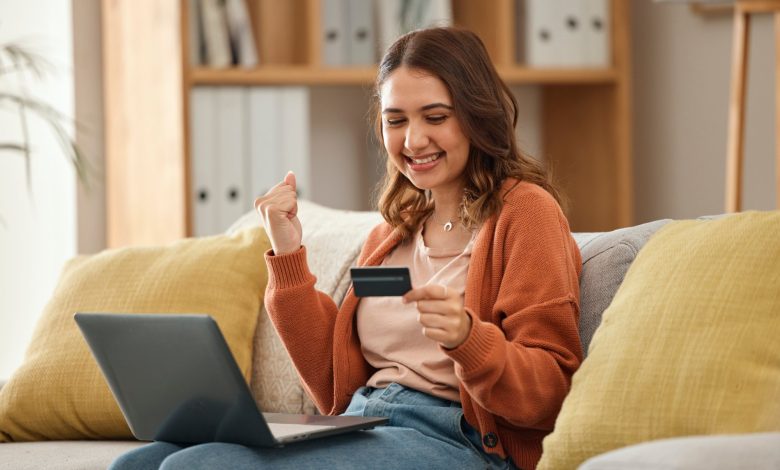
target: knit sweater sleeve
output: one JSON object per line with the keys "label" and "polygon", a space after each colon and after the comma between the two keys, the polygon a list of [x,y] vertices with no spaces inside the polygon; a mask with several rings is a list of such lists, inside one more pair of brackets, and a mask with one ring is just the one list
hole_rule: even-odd
{"label": "knit sweater sleeve", "polygon": [[456,363],[456,373],[476,403],[509,426],[551,430],[563,400],[569,389],[572,376],[582,360],[582,351],[578,333],[580,254],[558,205],[550,195],[540,190],[528,191],[506,202],[496,224],[492,252],[493,262],[487,268],[486,276],[497,277],[498,292],[492,305],[488,305],[489,313],[467,310],[472,319],[472,328],[465,342],[455,349],[447,351]]}
{"label": "knit sweater sleeve", "polygon": [[275,256],[270,250],[266,254],[269,277],[264,303],[269,316],[304,384],[320,411],[328,411],[333,401],[333,330],[338,309],[334,301],[326,294],[315,289],[316,278],[310,271],[307,263],[305,246],[293,253]]}
{"label": "knit sweater sleeve", "polygon": [[[358,343],[343,340],[347,321],[354,312],[356,302],[347,302],[350,298],[354,301],[354,296],[348,293],[343,303],[352,305],[338,307],[329,295],[315,289],[316,278],[308,268],[306,247],[301,247],[297,252],[276,256],[269,250],[265,256],[269,274],[269,278],[264,302],[267,312],[295,367],[304,385],[320,411],[327,414],[344,411],[344,393],[337,395],[338,390],[364,384],[368,377],[362,364],[353,363],[349,371],[352,376],[340,378],[344,382],[335,387],[336,374],[334,370],[334,361],[349,362],[348,356],[358,357],[364,362]],[[358,258],[358,264],[363,264],[367,258],[388,234],[388,228],[380,224],[371,231]],[[338,324],[339,316],[343,320]]]}

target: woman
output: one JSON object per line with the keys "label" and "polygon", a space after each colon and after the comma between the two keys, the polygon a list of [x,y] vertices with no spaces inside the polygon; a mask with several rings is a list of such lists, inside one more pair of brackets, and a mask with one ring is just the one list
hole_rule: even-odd
{"label": "woman", "polygon": [[306,387],[322,413],[387,416],[390,424],[370,431],[295,444],[282,449],[255,449],[224,443],[203,444],[182,450],[173,444],[157,443],[125,455],[114,464],[116,468],[141,464],[171,468],[534,468],[540,457],[543,437],[550,431],[582,356],[577,327],[580,255],[558,203],[558,194],[542,167],[519,152],[514,133],[518,103],[496,72],[481,41],[472,32],[451,28],[436,28],[409,33],[395,42],[383,57],[376,82],[375,111],[377,135],[387,152],[387,168],[379,208],[385,220],[370,233],[357,264],[409,266],[415,288],[402,297],[374,297],[358,300],[350,290],[339,308],[329,296],[314,289],[315,278],[308,270],[292,172],[256,202],[273,247],[265,256],[270,273],[265,305]]}

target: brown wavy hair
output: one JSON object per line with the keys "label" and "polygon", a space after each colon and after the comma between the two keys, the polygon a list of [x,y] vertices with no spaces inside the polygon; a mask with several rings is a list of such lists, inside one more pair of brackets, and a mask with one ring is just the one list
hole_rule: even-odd
{"label": "brown wavy hair", "polygon": [[[471,145],[465,170],[465,188],[459,214],[461,223],[472,230],[500,211],[502,204],[500,190],[504,179],[511,177],[537,184],[547,191],[563,206],[563,199],[549,172],[541,163],[519,150],[514,131],[518,117],[518,104],[511,91],[498,74],[483,43],[477,35],[468,30],[452,27],[442,27],[413,31],[399,38],[389,47],[381,61],[375,84],[371,107],[374,130],[379,142],[383,144],[381,113],[381,87],[391,74],[401,66],[425,72],[439,78],[446,86],[453,101],[454,114]],[[379,196],[378,208],[384,219],[407,239],[434,210],[433,202],[423,190],[416,187],[396,168],[391,159],[387,158],[385,174],[377,189]]]}

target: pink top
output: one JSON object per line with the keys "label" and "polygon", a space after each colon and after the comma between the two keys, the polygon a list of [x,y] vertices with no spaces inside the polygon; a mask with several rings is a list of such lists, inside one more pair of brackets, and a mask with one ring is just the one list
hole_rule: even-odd
{"label": "pink top", "polygon": [[[368,363],[378,370],[369,378],[367,385],[380,388],[394,382],[452,401],[460,401],[459,381],[455,374],[453,360],[443,352],[438,343],[424,336],[417,318],[418,311],[413,303],[403,304],[400,297],[368,297],[361,300],[357,310],[357,330],[363,354]],[[383,260],[382,266],[409,266],[412,285],[417,287],[429,284],[440,284],[464,294],[466,277],[474,239],[474,235],[462,251],[434,249],[425,246],[421,228],[409,241],[400,245]]]}

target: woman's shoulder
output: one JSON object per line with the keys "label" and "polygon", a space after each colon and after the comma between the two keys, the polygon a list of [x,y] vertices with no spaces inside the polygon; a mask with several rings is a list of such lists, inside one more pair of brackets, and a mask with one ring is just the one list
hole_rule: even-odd
{"label": "woman's shoulder", "polygon": [[526,213],[540,211],[557,213],[561,212],[560,206],[552,195],[538,184],[507,177],[502,186],[504,206],[510,209],[519,210]]}

